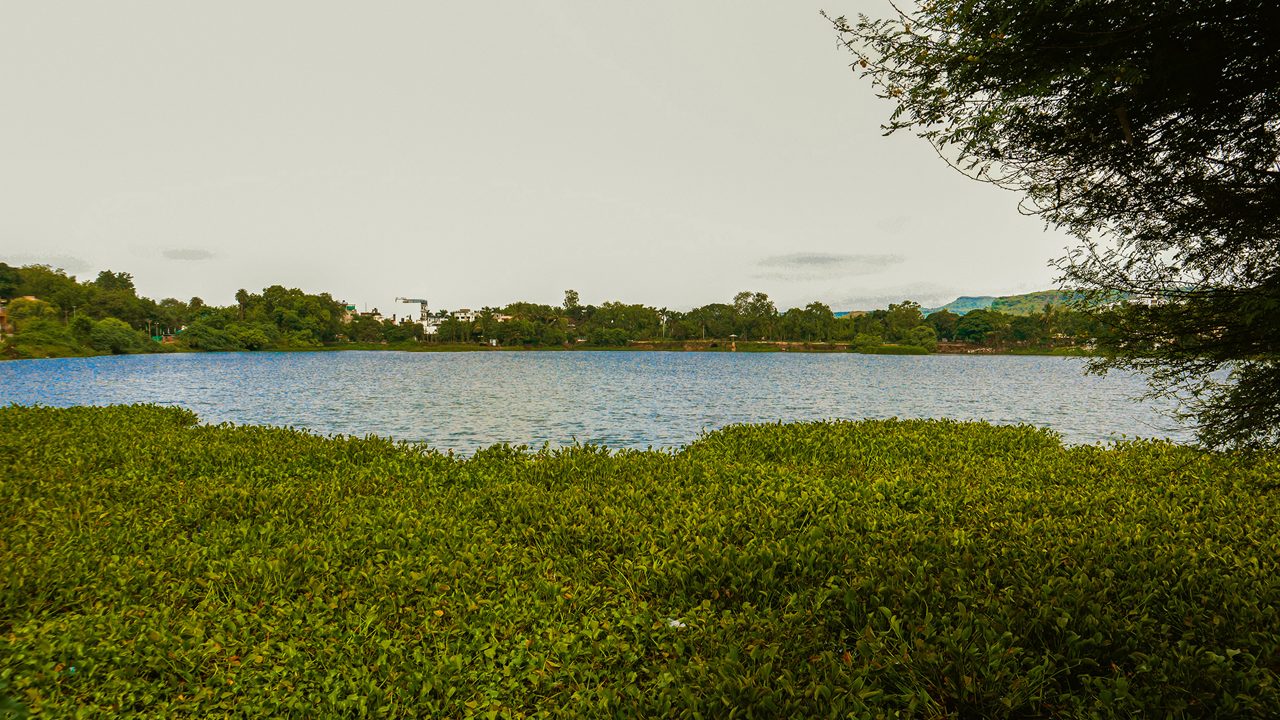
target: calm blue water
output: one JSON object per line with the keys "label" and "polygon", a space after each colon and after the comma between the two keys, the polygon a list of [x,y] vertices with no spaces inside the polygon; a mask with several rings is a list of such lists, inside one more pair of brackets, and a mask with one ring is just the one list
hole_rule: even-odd
{"label": "calm blue water", "polygon": [[1085,376],[1079,358],[1001,356],[884,356],[845,354],[622,352],[486,352],[452,353],[332,352],[183,354],[0,362],[0,404],[91,405],[146,402],[187,407],[207,422],[288,425],[326,434],[377,434],[467,453],[496,442],[533,445],[595,442],[614,447],[678,447],[695,440],[702,431],[732,423],[841,418],[940,417],[1048,426],[1073,443],[1108,441],[1124,436],[1188,439],[1190,434],[1159,413],[1160,407],[1134,399],[1144,390],[1141,379],[1131,375]]}

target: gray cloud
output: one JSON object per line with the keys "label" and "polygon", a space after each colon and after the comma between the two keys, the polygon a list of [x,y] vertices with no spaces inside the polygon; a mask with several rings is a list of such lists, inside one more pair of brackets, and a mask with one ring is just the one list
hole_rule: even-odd
{"label": "gray cloud", "polygon": [[191,248],[177,248],[173,249],[167,249],[162,252],[163,257],[170,260],[189,261],[198,261],[207,260],[213,258],[214,254],[207,250]]}
{"label": "gray cloud", "polygon": [[902,256],[891,254],[846,254],[801,252],[765,257],[756,264],[764,271],[752,276],[761,279],[792,280],[804,280],[827,279],[873,274],[886,268],[905,262]]}

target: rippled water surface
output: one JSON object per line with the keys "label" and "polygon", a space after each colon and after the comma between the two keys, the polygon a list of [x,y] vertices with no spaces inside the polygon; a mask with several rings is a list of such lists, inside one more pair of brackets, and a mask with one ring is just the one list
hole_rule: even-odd
{"label": "rippled water surface", "polygon": [[1141,379],[1130,375],[1086,376],[1079,358],[1008,356],[879,356],[850,354],[619,352],[480,352],[458,353],[325,352],[185,354],[0,362],[0,403],[41,404],[58,406],[146,402],[187,407],[207,422],[289,425],[327,434],[376,434],[466,452],[497,442],[534,445],[594,442],[616,447],[680,447],[704,431],[733,423],[842,418],[939,417],[1048,426],[1072,443],[1090,443],[1126,437],[1190,438],[1151,403],[1135,399],[1144,390]]}

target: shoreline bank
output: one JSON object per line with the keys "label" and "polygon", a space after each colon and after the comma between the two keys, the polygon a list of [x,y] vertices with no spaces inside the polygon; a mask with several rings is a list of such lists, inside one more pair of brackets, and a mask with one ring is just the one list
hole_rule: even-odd
{"label": "shoreline bank", "polygon": [[[1070,346],[1052,348],[1018,347],[995,348],[954,343],[941,343],[933,353],[914,346],[884,345],[875,348],[854,350],[849,343],[798,342],[790,341],[743,341],[699,340],[695,341],[634,341],[625,346],[592,346],[583,344],[568,346],[493,346],[471,343],[350,343],[309,347],[292,347],[231,351],[247,353],[338,352],[349,351],[448,352],[608,352],[627,351],[653,352],[844,353],[878,355],[1010,355],[1080,357],[1092,357],[1095,353],[1080,347]],[[111,352],[74,355],[54,355],[32,358],[23,358],[0,355],[0,360],[36,360],[75,357],[91,358],[112,356]],[[168,347],[149,352],[125,353],[121,355],[188,354],[211,352],[191,349]]]}

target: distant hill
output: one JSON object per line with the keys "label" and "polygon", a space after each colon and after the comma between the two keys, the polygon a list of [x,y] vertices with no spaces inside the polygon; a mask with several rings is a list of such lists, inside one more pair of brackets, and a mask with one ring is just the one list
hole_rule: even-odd
{"label": "distant hill", "polygon": [[1042,311],[1046,305],[1065,305],[1079,298],[1081,294],[1077,292],[1048,290],[998,298],[992,303],[991,309],[1007,314],[1020,315],[1027,315]]}
{"label": "distant hill", "polygon": [[934,308],[922,308],[922,312],[926,315],[943,310],[947,310],[958,315],[962,315],[973,310],[990,308],[994,302],[1000,298],[993,296],[962,296],[945,305]]}
{"label": "distant hill", "polygon": [[1042,311],[1046,304],[1057,305],[1064,305],[1076,298],[1077,293],[1065,291],[1047,290],[1009,296],[963,296],[941,307],[921,309],[925,315],[945,309],[960,316],[975,309],[988,309],[1011,315],[1028,315]]}
{"label": "distant hill", "polygon": [[[1043,290],[1023,294],[1004,296],[961,296],[949,303],[936,307],[922,307],[921,312],[926,316],[932,313],[947,310],[958,315],[963,315],[976,309],[987,309],[1010,315],[1024,316],[1041,312],[1046,305],[1066,306],[1082,294],[1073,291]],[[865,310],[834,312],[835,317],[865,314]],[[1112,293],[1114,300],[1124,300],[1130,297],[1127,293]]]}

